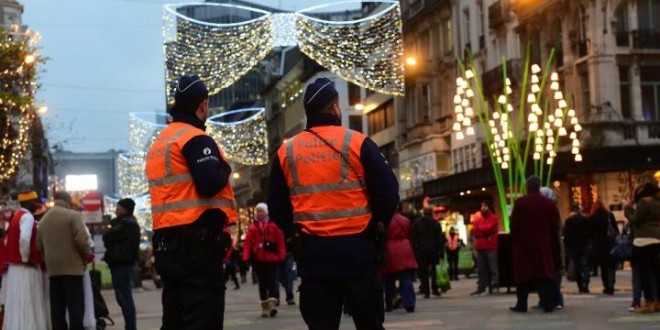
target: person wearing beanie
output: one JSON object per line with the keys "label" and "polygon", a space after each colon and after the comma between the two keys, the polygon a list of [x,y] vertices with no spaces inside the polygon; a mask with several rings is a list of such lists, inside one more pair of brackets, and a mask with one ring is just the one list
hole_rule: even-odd
{"label": "person wearing beanie", "polygon": [[541,185],[540,178],[536,176],[530,176],[526,181],[527,195],[519,198],[515,201],[510,219],[511,226],[512,252],[514,280],[516,284],[517,302],[515,306],[510,308],[511,312],[522,313],[527,312],[528,306],[528,295],[532,288],[537,288],[542,307],[545,312],[552,312],[559,305],[553,289],[557,272],[555,264],[555,256],[560,244],[559,233],[560,216],[557,207],[553,201],[540,194]]}
{"label": "person wearing beanie", "polygon": [[259,203],[256,207],[256,212],[254,221],[248,229],[243,247],[243,261],[246,262],[252,259],[252,265],[257,273],[262,312],[262,317],[274,317],[278,312],[276,306],[278,301],[275,296],[277,265],[285,260],[285,245],[284,236],[281,230],[268,218],[268,206],[264,203]]}
{"label": "person wearing beanie", "polygon": [[230,181],[231,168],[219,146],[205,131],[205,123],[209,115],[209,92],[200,76],[181,76],[174,90],[174,104],[169,110],[171,119],[155,140],[147,154],[146,173],[150,188],[155,264],[163,283],[162,303],[163,307],[162,329],[223,329],[225,301],[224,271],[222,261],[231,243],[231,237],[224,231],[224,227],[235,223],[237,216],[236,205]]}
{"label": "person wearing beanie", "polygon": [[110,268],[115,295],[118,304],[121,308],[125,323],[125,329],[130,330],[137,329],[136,322],[136,310],[132,294],[132,288],[131,281],[133,274],[135,264],[139,258],[140,228],[133,214],[136,204],[131,198],[126,198],[119,201],[115,210],[116,218],[110,221],[111,228],[103,235],[103,240],[106,250],[104,260]]}
{"label": "person wearing beanie", "polygon": [[38,247],[44,257],[49,279],[51,320],[53,329],[84,329],[85,303],[84,284],[83,279],[91,253],[89,242],[90,238],[80,213],[71,209],[72,198],[67,192],[57,192],[54,197],[56,205],[48,211],[39,223],[38,232]]}
{"label": "person wearing beanie", "polygon": [[49,325],[47,306],[44,294],[42,265],[43,266],[42,256],[37,247],[37,231],[38,225],[33,214],[44,207],[35,191],[30,191],[17,195],[21,208],[13,212],[6,235],[2,238],[5,245],[3,262],[7,264],[7,272],[3,278],[2,287],[5,308],[4,323],[4,329],[47,329]]}
{"label": "person wearing beanie", "polygon": [[298,274],[301,278],[300,311],[307,326],[312,329],[335,329],[339,327],[341,306],[344,298],[350,306],[355,326],[359,329],[383,329],[384,307],[382,283],[378,272],[379,264],[383,259],[385,246],[384,233],[399,203],[398,182],[392,170],[376,144],[363,134],[341,127],[342,113],[334,83],[328,78],[318,78],[306,87],[303,101],[307,122],[306,130],[292,137],[280,147],[271,167],[268,202],[271,218],[282,228],[296,255]]}

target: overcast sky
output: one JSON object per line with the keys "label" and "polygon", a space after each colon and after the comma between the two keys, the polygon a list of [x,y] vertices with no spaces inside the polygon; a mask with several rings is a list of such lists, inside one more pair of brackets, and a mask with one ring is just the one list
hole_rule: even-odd
{"label": "overcast sky", "polygon": [[[41,54],[49,58],[40,80],[43,86],[37,100],[49,106],[49,113],[43,116],[51,146],[61,142],[67,150],[82,152],[102,152],[111,149],[128,149],[128,113],[138,111],[164,111],[164,76],[161,31],[162,5],[173,0],[19,0],[24,6],[23,23],[41,33]],[[296,10],[334,1],[330,0],[255,0],[254,2],[282,8],[288,10]]]}

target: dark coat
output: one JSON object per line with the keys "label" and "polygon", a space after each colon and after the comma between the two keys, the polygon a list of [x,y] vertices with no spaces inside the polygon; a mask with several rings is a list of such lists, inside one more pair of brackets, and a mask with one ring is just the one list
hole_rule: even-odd
{"label": "dark coat", "polygon": [[571,213],[565,222],[563,230],[564,243],[569,252],[587,249],[591,244],[592,239],[591,234],[590,222],[586,217],[579,213]]}
{"label": "dark coat", "polygon": [[612,227],[618,236],[619,232],[616,221],[612,213],[602,209],[599,210],[589,217],[591,228],[593,244],[593,262],[597,264],[604,263],[612,260],[611,250],[615,243],[615,237],[608,236],[608,227]]}
{"label": "dark coat", "polygon": [[412,233],[412,225],[410,220],[397,212],[392,219],[388,228],[388,234],[386,247],[387,251],[387,263],[383,273],[394,273],[409,270],[415,270],[418,266],[413,252],[411,239]]}
{"label": "dark coat", "polygon": [[443,236],[441,225],[436,221],[427,217],[423,217],[415,221],[413,233],[413,241],[416,253],[418,257],[423,256],[430,259],[431,263],[436,264],[439,258],[444,252],[446,244],[444,234]]}
{"label": "dark coat", "polygon": [[514,276],[516,283],[526,283],[543,278],[554,279],[556,274],[555,265],[555,258],[559,249],[559,227],[560,221],[558,209],[554,203],[537,192],[530,192],[529,194],[516,200],[513,209],[511,217],[511,231],[513,250],[512,256],[513,260]]}
{"label": "dark coat", "polygon": [[103,240],[106,250],[104,260],[109,267],[128,266],[132,265],[139,259],[140,228],[134,216],[130,215],[122,218],[115,219],[111,221],[111,227],[103,236]]}

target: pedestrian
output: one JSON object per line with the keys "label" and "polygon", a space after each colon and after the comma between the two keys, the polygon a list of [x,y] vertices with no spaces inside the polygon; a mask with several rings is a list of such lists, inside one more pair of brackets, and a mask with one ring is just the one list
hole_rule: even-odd
{"label": "pedestrian", "polygon": [[591,229],[589,220],[582,214],[580,206],[576,204],[572,204],[569,215],[565,222],[563,233],[564,242],[570,258],[570,262],[574,265],[575,278],[578,288],[579,294],[589,294],[590,271],[591,267],[589,261],[589,257],[591,254]]}
{"label": "pedestrian", "polygon": [[133,277],[135,264],[139,258],[140,228],[133,214],[135,207],[135,202],[129,198],[125,198],[120,200],[117,204],[115,212],[116,216],[110,223],[111,228],[103,235],[103,240],[106,250],[104,260],[110,268],[115,295],[118,304],[121,308],[125,323],[125,330],[132,330],[137,329],[136,310],[132,294],[132,285],[131,280]]}
{"label": "pedestrian", "polygon": [[616,238],[620,233],[613,214],[606,209],[601,199],[599,199],[593,205],[589,219],[592,227],[593,253],[593,258],[592,262],[599,268],[603,287],[603,293],[607,295],[613,295],[616,276],[615,272],[617,264],[611,253],[611,251],[615,243]]}
{"label": "pedestrian", "polygon": [[[642,282],[639,269],[639,264],[634,257],[635,246],[631,244],[632,246],[632,255],[630,260],[632,276],[631,275],[632,292],[633,298],[630,306],[628,309],[629,312],[634,312],[641,307],[642,293]],[[636,210],[635,209],[635,202],[628,199],[623,199],[624,215],[627,221],[627,230],[631,242],[633,242],[635,235],[633,224]],[[642,198],[638,195],[642,192],[636,190],[634,200],[638,200]]]}
{"label": "pedestrian", "polygon": [[300,291],[300,308],[304,321],[310,329],[338,329],[341,317],[342,298],[346,296],[356,328],[361,329],[383,329],[384,309],[382,282],[378,273],[378,263],[383,261],[384,234],[398,204],[398,183],[391,168],[375,143],[360,133],[341,127],[342,112],[338,100],[338,93],[332,81],[326,78],[318,78],[307,87],[302,100],[308,122],[306,130],[291,138],[280,147],[272,166],[269,187],[269,204],[272,216],[287,236],[296,233],[296,259],[298,263],[298,274],[301,278]]}
{"label": "pedestrian", "polygon": [[412,225],[409,219],[398,213],[393,216],[388,228],[387,243],[387,260],[386,265],[383,270],[385,283],[385,311],[392,311],[397,280],[399,283],[399,293],[405,310],[410,313],[414,312],[415,308],[415,292],[413,284],[414,274],[418,267],[412,247]]}
{"label": "pedestrian", "polygon": [[452,280],[458,281],[459,268],[458,268],[460,244],[459,240],[459,236],[456,232],[454,227],[451,227],[446,237],[447,244],[446,253],[447,253],[448,267],[450,278]]}
{"label": "pedestrian", "polygon": [[237,265],[238,270],[240,274],[241,280],[241,284],[246,284],[247,282],[247,274],[249,270],[250,267],[249,262],[244,262],[242,256],[243,246],[243,242],[239,236],[239,241],[236,245],[234,249],[234,253]]}
{"label": "pedestrian", "polygon": [[638,313],[649,313],[660,311],[660,263],[659,259],[660,251],[660,188],[656,182],[651,182],[644,184],[639,193],[636,197],[636,210],[632,224],[634,229],[635,235],[633,253],[633,260],[640,266],[638,268],[642,282],[642,289],[645,301],[643,305],[634,311]]}
{"label": "pedestrian", "polygon": [[36,192],[31,191],[19,194],[18,198],[21,208],[15,210],[11,218],[5,239],[5,260],[7,267],[7,273],[3,280],[3,287],[5,302],[4,329],[47,329],[49,325],[47,306],[44,287],[44,279],[42,271],[43,263],[42,255],[37,248],[37,232],[38,224],[33,214],[43,209],[43,205],[40,201]]}
{"label": "pedestrian", "polygon": [[559,212],[555,204],[540,194],[540,179],[536,176],[531,176],[526,180],[527,195],[517,199],[514,203],[511,218],[512,255],[514,270],[514,277],[517,288],[517,304],[509,309],[514,312],[527,312],[528,308],[527,302],[529,292],[534,288],[538,288],[543,310],[547,312],[552,312],[556,306],[550,303],[553,299],[553,282],[556,275],[553,251],[559,243]]}
{"label": "pedestrian", "polygon": [[266,203],[259,203],[256,207],[256,213],[255,220],[248,229],[244,244],[243,257],[244,261],[251,260],[254,269],[258,278],[259,292],[262,310],[262,317],[274,317],[277,313],[277,300],[275,297],[276,273],[278,264],[285,260],[285,243],[283,234],[279,227],[271,221],[268,216],[268,208]]}
{"label": "pedestrian", "polygon": [[[234,290],[240,290],[240,283],[238,279],[238,273],[237,269],[238,259],[241,255],[237,253],[234,243],[232,239],[231,247],[228,250],[224,260],[223,259],[224,264],[225,280],[224,278],[225,285],[229,281],[230,277],[234,283]],[[225,231],[229,231],[227,227]]]}
{"label": "pedestrian", "polygon": [[280,283],[285,291],[286,303],[290,306],[295,305],[294,292],[294,287],[295,273],[294,264],[295,264],[293,252],[293,239],[289,239],[285,241],[286,255],[284,261],[278,264],[276,272],[275,297],[278,302],[278,307],[280,300]]}
{"label": "pedestrian", "polygon": [[224,227],[235,223],[237,216],[236,205],[232,187],[230,183],[231,167],[214,139],[205,132],[205,125],[208,115],[209,92],[203,81],[197,76],[183,76],[178,82],[174,91],[174,104],[169,113],[172,119],[155,140],[148,152],[146,162],[146,175],[150,187],[155,263],[163,283],[162,300],[163,310],[162,329],[223,329],[225,298],[225,287],[222,260],[230,244],[231,238],[223,231]]}
{"label": "pedestrian", "polygon": [[[555,271],[555,275],[552,292],[552,299],[548,304],[554,305],[556,310],[562,310],[564,307],[564,298],[561,289],[562,277],[565,269],[564,264],[564,249],[561,243],[562,235],[562,226],[559,216],[557,219],[557,228],[558,228],[556,241],[559,244],[553,244],[553,256]],[[540,187],[540,194],[551,201],[557,206],[557,199],[556,195],[552,189],[548,187]],[[539,307],[545,305],[541,302],[539,302]]]}
{"label": "pedestrian", "polygon": [[413,240],[418,268],[420,283],[419,289],[426,299],[430,298],[431,293],[435,296],[440,296],[441,294],[436,281],[436,268],[442,255],[444,254],[444,236],[440,225],[433,217],[433,207],[428,207],[424,208],[422,217],[416,220],[413,226]]}
{"label": "pedestrian", "polygon": [[489,201],[482,201],[480,211],[476,214],[471,232],[475,239],[475,250],[477,251],[478,283],[478,289],[471,295],[486,295],[499,292],[498,269],[498,259],[497,255],[498,243],[498,220],[495,214],[491,210]]}
{"label": "pedestrian", "polygon": [[[49,278],[50,294],[50,310],[53,330],[82,330],[85,310],[83,278],[91,252],[87,230],[80,213],[71,209],[72,201],[71,196],[65,192],[58,192],[54,194],[55,206],[46,213],[40,222],[38,230],[38,243],[39,249],[44,257]],[[66,316],[68,311],[68,323]]]}

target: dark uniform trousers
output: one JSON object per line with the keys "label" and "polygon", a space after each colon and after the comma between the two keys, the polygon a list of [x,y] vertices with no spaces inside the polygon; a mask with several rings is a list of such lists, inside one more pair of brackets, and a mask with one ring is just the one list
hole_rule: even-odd
{"label": "dark uniform trousers", "polygon": [[357,330],[383,330],[384,314],[383,284],[378,274],[367,274],[350,277],[341,277],[337,276],[325,277],[314,277],[306,276],[301,278],[300,293],[300,310],[304,320],[310,330],[335,330],[339,328],[342,312],[342,308],[345,298],[350,310]]}
{"label": "dark uniform trousers", "polygon": [[163,307],[162,330],[208,330],[223,329],[225,301],[225,286],[222,260],[224,256],[223,252],[225,248],[219,233],[211,234],[207,233],[199,234],[186,230],[170,231],[164,231],[156,230],[153,237],[155,264],[163,282],[162,303]]}

